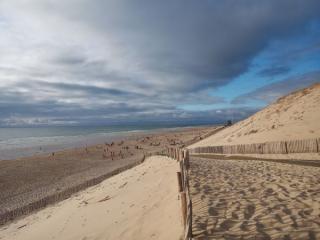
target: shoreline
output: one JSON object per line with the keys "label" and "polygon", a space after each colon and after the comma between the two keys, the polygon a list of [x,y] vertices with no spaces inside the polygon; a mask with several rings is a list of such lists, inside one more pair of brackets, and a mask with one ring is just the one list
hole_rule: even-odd
{"label": "shoreline", "polygon": [[[107,132],[95,133],[91,133],[86,135],[54,136],[33,137],[17,138],[13,138],[0,141],[0,161],[7,160],[13,160],[26,157],[39,156],[45,154],[49,154],[53,152],[68,150],[79,148],[89,147],[103,143],[106,141],[112,141],[127,140],[144,135],[153,134],[159,134],[163,132],[180,131],[186,130],[194,128],[205,128],[212,127],[220,125],[201,125],[197,126],[170,127],[166,128],[142,129],[123,131]],[[39,142],[44,139],[51,139],[52,143],[36,144],[32,146],[10,147],[2,146],[6,144],[9,145],[17,144],[13,142],[19,140],[28,141],[30,140],[38,138]],[[68,141],[62,138],[70,138]],[[72,138],[74,140],[69,140]]]}

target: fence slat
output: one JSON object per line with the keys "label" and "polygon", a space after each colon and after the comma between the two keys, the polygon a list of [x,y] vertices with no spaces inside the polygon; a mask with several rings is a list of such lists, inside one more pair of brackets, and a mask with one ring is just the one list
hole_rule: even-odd
{"label": "fence slat", "polygon": [[320,151],[320,138],[315,139],[309,139],[286,141],[270,142],[249,144],[229,145],[220,146],[198,147],[190,150],[191,153],[199,153],[197,154],[206,153],[231,154],[277,154],[300,153],[315,153]]}

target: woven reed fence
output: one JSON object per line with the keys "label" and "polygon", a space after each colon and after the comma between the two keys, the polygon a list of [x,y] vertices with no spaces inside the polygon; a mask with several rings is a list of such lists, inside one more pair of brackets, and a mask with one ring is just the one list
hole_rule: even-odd
{"label": "woven reed fence", "polygon": [[18,208],[8,210],[4,209],[0,209],[0,225],[12,220],[23,215],[28,214],[36,210],[46,207],[46,206],[68,198],[73,194],[82,190],[100,183],[106,179],[138,165],[145,161],[146,155],[143,155],[142,159],[130,164],[116,169],[110,172],[92,179],[86,181],[82,183],[68,188],[64,190],[47,196],[40,199]]}
{"label": "woven reed fence", "polygon": [[229,154],[278,154],[301,153],[315,153],[320,152],[320,138],[315,138],[313,139],[294,140],[288,141],[271,142],[248,144],[217,146],[198,147],[196,148],[190,149],[190,153],[194,154],[195,153],[206,153]]}
{"label": "woven reed fence", "polygon": [[192,238],[192,203],[190,195],[189,186],[189,179],[188,175],[189,165],[189,152],[190,151],[177,148],[168,148],[167,151],[167,156],[177,160],[180,164],[180,172],[177,172],[177,175],[180,195],[181,203],[182,214],[184,227],[184,240],[191,240]]}

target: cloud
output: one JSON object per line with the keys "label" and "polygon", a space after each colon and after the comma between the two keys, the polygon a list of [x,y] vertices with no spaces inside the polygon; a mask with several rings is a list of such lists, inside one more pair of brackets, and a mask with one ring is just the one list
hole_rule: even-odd
{"label": "cloud", "polygon": [[135,125],[153,124],[163,126],[167,124],[169,127],[173,123],[177,125],[188,126],[186,125],[209,124],[217,124],[225,122],[232,119],[236,121],[241,120],[258,111],[258,108],[240,107],[242,108],[231,108],[218,110],[200,111],[169,110],[158,112],[141,112],[137,111],[124,113],[118,113],[116,118],[112,115],[97,115],[91,114],[86,116],[73,111],[76,115],[68,114],[65,116],[49,115],[45,117],[28,116],[11,116],[7,118],[0,118],[0,126],[23,126],[27,125],[31,126],[48,125],[104,125],[109,124],[113,125],[118,124],[135,124]]}
{"label": "cloud", "polygon": [[[81,0],[58,1],[46,0],[1,0],[0,5],[0,98],[1,115],[7,119],[14,118],[60,119],[74,117],[70,122],[80,122],[90,118],[94,121],[109,119],[117,120],[121,116],[146,119],[146,115],[150,114],[150,118],[170,112],[170,117],[181,116],[177,106],[184,104],[211,104],[223,102],[223,98],[215,97],[209,92],[227,84],[236,77],[249,70],[252,59],[267,46],[271,40],[287,38],[303,32],[307,24],[319,14],[320,4],[318,0],[303,2],[298,0],[242,1],[230,0],[206,1],[180,0],[160,1],[140,0],[136,1],[122,0],[93,1]],[[278,74],[286,69],[277,68],[270,69],[266,68],[262,74]]]}
{"label": "cloud", "polygon": [[306,87],[312,84],[320,82],[320,71],[313,71],[315,72],[310,72],[299,76],[287,78],[287,79],[273,83],[257,89],[254,91],[239,96],[235,98],[232,102],[234,104],[244,104],[251,101],[261,101],[265,103],[270,103],[274,101],[280,97],[289,93],[295,90]]}

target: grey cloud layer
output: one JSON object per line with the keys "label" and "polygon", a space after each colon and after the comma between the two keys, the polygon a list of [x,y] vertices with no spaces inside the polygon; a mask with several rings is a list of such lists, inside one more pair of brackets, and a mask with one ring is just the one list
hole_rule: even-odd
{"label": "grey cloud layer", "polygon": [[[104,118],[117,119],[122,116],[141,117],[167,114],[169,118],[186,115],[176,108],[182,104],[205,104],[223,102],[222,98],[209,96],[208,90],[223,86],[239,75],[248,70],[252,58],[265,48],[270,40],[284,38],[303,31],[305,24],[317,16],[320,10],[320,2],[316,0],[303,1],[295,0],[274,0],[266,1],[244,0],[204,1],[182,0],[155,1],[145,0],[132,1],[107,0],[75,0],[63,1],[41,0],[1,0],[0,5],[0,93],[0,114],[3,119],[18,118],[58,118],[76,116],[79,120],[92,117],[92,119]],[[265,74],[277,74],[284,69],[265,70]]]}

